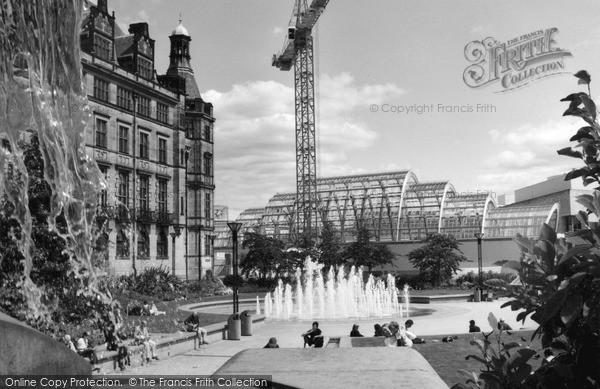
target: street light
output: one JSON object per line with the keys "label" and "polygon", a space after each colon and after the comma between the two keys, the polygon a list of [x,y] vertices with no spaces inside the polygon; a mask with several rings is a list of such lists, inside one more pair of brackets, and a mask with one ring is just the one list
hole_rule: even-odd
{"label": "street light", "polygon": [[234,314],[239,311],[239,307],[238,288],[237,284],[238,272],[238,238],[237,234],[243,224],[239,222],[228,222],[227,224],[232,232],[233,250],[233,273],[235,280],[233,295],[233,312]]}
{"label": "street light", "polygon": [[473,235],[477,238],[478,248],[478,262],[479,284],[479,293],[482,293],[483,289],[482,268],[482,239],[484,235],[484,233],[480,232],[478,232]]}

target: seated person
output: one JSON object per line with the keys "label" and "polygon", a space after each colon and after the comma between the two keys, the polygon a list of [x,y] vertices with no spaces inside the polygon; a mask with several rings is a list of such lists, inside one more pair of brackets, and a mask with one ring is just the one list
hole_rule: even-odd
{"label": "seated person", "polygon": [[511,326],[505,322],[503,318],[500,318],[498,322],[498,329],[501,330],[509,331],[512,330]]}
{"label": "seated person", "polygon": [[145,349],[146,361],[150,363],[150,358],[157,360],[159,359],[156,353],[156,342],[150,339],[149,331],[147,327],[147,323],[145,320],[141,320],[140,325],[135,328],[134,336],[138,344],[143,344]]}
{"label": "seated person", "polygon": [[318,327],[319,323],[315,321],[312,324],[312,328],[300,335],[304,338],[304,346],[309,345],[309,347],[323,347],[323,339],[321,335],[322,333]]}
{"label": "seated person", "polygon": [[71,350],[75,352],[77,352],[77,350],[72,340],[71,341],[71,336],[67,334],[68,335],[65,335],[63,339],[63,343]]}
{"label": "seated person", "polygon": [[144,314],[151,316],[166,315],[166,311],[159,311],[156,306],[154,302],[152,301],[149,302],[145,301],[143,306],[143,310]]}
{"label": "seated person", "polygon": [[411,340],[414,340],[418,337],[412,332],[408,330],[413,326],[414,323],[413,320],[410,319],[405,322],[405,333],[407,337]]}
{"label": "seated person", "polygon": [[271,337],[269,341],[263,348],[279,348],[279,345],[277,343],[277,339],[275,337]]}
{"label": "seated person", "polygon": [[206,340],[207,332],[204,328],[200,327],[200,323],[199,314],[195,312],[183,322],[186,327],[186,332],[196,332],[197,335],[194,341],[194,349],[196,349],[196,340],[198,343],[198,348],[202,344],[210,344]]}
{"label": "seated person", "polygon": [[384,335],[382,331],[382,326],[378,324],[375,324],[374,327],[375,332],[374,333],[374,337],[384,336]]}
{"label": "seated person", "polygon": [[77,340],[76,345],[77,353],[85,358],[89,358],[90,362],[94,367],[92,371],[100,371],[99,367],[94,366],[99,362],[98,360],[95,349],[93,348],[89,339],[90,336],[88,332],[83,332],[82,337]]}
{"label": "seated person", "polygon": [[363,337],[363,335],[358,331],[359,326],[358,324],[354,324],[350,333],[350,337]]}
{"label": "seated person", "polygon": [[470,320],[469,323],[469,332],[481,332],[481,328],[476,325],[474,320]]}

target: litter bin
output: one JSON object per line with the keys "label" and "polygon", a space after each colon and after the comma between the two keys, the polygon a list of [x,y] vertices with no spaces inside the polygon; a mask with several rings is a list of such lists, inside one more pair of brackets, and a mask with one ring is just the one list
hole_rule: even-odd
{"label": "litter bin", "polygon": [[252,322],[251,311],[247,310],[241,313],[241,335],[244,336],[252,336]]}
{"label": "litter bin", "polygon": [[475,287],[474,290],[473,301],[476,302],[480,302],[481,300],[481,290],[477,287]]}
{"label": "litter bin", "polygon": [[240,316],[240,315],[236,313],[229,316],[227,323],[228,336],[227,337],[228,340],[240,340],[241,325]]}

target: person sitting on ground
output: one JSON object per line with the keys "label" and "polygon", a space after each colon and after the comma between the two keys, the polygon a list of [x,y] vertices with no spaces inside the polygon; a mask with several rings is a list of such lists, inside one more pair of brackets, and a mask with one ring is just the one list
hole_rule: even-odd
{"label": "person sitting on ground", "polygon": [[145,320],[141,320],[140,325],[135,328],[134,336],[137,342],[144,345],[146,360],[149,364],[151,358],[155,360],[159,359],[156,353],[156,343],[152,340],[147,327],[147,323]]}
{"label": "person sitting on ground", "polygon": [[196,349],[196,340],[198,343],[198,347],[203,344],[210,344],[206,340],[207,336],[207,332],[204,328],[200,327],[200,323],[199,314],[195,312],[183,322],[186,327],[186,332],[196,332],[197,335],[194,341],[194,349]]}
{"label": "person sitting on ground", "polygon": [[358,331],[359,326],[358,324],[354,324],[350,333],[350,337],[365,337]]}
{"label": "person sitting on ground", "polygon": [[147,315],[151,316],[166,315],[166,311],[159,311],[153,301],[147,302],[149,301],[144,301],[143,310],[144,314]]}
{"label": "person sitting on ground", "polygon": [[323,345],[322,331],[319,328],[319,323],[316,321],[312,323],[312,328],[300,335],[303,337],[305,346],[307,345],[310,347],[322,347]]}
{"label": "person sitting on ground", "polygon": [[279,345],[277,343],[277,339],[275,337],[271,337],[269,341],[263,348],[279,348]]}
{"label": "person sitting on ground", "polygon": [[150,305],[149,314],[153,316],[164,315],[166,315],[166,311],[159,311],[153,301],[150,301]]}
{"label": "person sitting on ground", "polygon": [[77,352],[77,350],[72,340],[70,335],[66,334],[63,339],[63,343],[71,350],[75,352]]}
{"label": "person sitting on ground", "polygon": [[405,328],[394,321],[385,324],[382,326],[382,330],[386,338],[384,341],[387,346],[392,347],[399,346],[412,347],[413,343],[411,339],[407,336]]}
{"label": "person sitting on ground", "polygon": [[477,332],[481,332],[481,328],[476,325],[474,320],[470,320],[469,323],[469,331],[470,333]]}
{"label": "person sitting on ground", "polygon": [[84,332],[81,338],[78,339],[76,343],[76,349],[78,354],[85,358],[89,358],[90,362],[93,367],[93,371],[100,371],[99,367],[95,366],[98,362],[98,360],[95,349],[93,348],[90,340],[89,339],[90,336],[88,332]]}
{"label": "person sitting on ground", "polygon": [[406,335],[409,339],[414,341],[417,337],[412,331],[409,331],[409,329],[413,326],[414,322],[412,319],[408,319],[405,323],[405,331]]}
{"label": "person sitting on ground", "polygon": [[379,324],[375,324],[374,327],[375,332],[374,333],[374,337],[377,337],[384,336],[383,332],[382,331],[382,326]]}
{"label": "person sitting on ground", "polygon": [[509,331],[512,330],[511,326],[507,323],[506,323],[502,317],[501,317],[498,322],[498,329],[501,330]]}

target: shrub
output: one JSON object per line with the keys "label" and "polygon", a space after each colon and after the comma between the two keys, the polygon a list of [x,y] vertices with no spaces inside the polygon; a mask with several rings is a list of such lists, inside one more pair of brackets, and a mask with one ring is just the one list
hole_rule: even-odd
{"label": "shrub", "polygon": [[223,284],[228,287],[234,288],[235,287],[239,287],[243,286],[244,282],[244,280],[241,276],[237,275],[226,275],[223,280]]}
{"label": "shrub", "polygon": [[176,276],[172,274],[169,269],[161,267],[151,267],[143,270],[137,277],[137,278],[132,275],[121,277],[121,281],[127,289],[145,295],[164,300],[166,296],[177,296],[183,289],[183,282]]}

